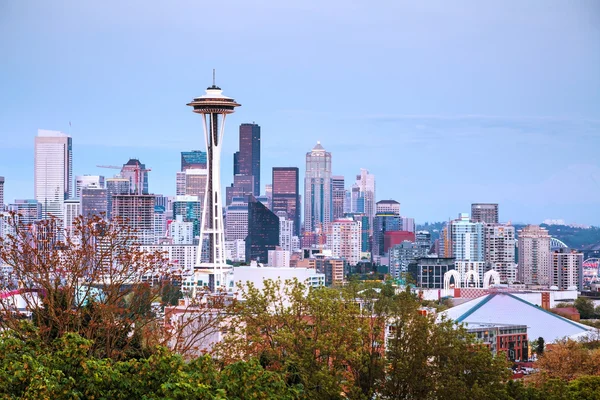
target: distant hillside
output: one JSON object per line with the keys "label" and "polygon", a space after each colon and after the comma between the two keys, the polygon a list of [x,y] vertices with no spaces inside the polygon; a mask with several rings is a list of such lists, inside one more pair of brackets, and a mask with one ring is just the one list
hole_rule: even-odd
{"label": "distant hillside", "polygon": [[[562,225],[552,225],[540,224],[548,230],[551,236],[562,241],[568,246],[575,249],[580,249],[591,245],[600,243],[600,227],[593,227],[586,229],[573,227]],[[432,222],[434,223],[417,224],[417,230],[426,230],[432,233],[432,240],[439,238],[439,233],[446,222]],[[519,224],[514,224],[515,228],[518,231],[527,225]]]}
{"label": "distant hillside", "polygon": [[[551,236],[563,242],[571,248],[580,249],[595,244],[600,243],[600,227],[592,227],[587,229],[567,226],[563,225],[551,225],[541,224],[542,227],[546,228]],[[523,228],[526,225],[515,225],[516,230]]]}

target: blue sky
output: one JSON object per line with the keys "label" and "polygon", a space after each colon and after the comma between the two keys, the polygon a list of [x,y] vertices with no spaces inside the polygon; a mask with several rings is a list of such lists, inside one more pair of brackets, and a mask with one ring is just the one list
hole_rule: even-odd
{"label": "blue sky", "polygon": [[600,4],[596,1],[388,1],[173,1],[167,2],[129,1],[57,1],[0,1],[0,175],[6,176],[6,200],[33,197],[33,142],[38,128],[68,131],[73,135],[75,174],[112,174],[111,170],[96,169],[95,164],[121,164],[136,156],[150,168],[150,190],[156,193],[173,194],[181,150],[203,148],[200,118],[184,105],[210,85],[212,68],[217,68],[217,83],[243,106],[228,119],[223,159],[224,186],[231,181],[233,152],[237,149],[237,125],[254,121],[262,126],[262,183],[269,183],[272,166],[299,166],[303,172],[305,154],[319,140],[333,155],[333,172],[349,180],[364,167],[377,176],[377,199],[394,198],[402,203],[402,213],[420,222],[443,220],[469,210],[471,202],[499,202],[502,221],[537,223],[546,218],[561,218],[569,222],[600,225]]}

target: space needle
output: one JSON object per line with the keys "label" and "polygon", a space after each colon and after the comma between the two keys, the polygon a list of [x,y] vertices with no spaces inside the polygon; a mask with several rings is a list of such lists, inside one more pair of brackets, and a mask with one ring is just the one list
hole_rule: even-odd
{"label": "space needle", "polygon": [[[226,285],[225,275],[231,267],[226,264],[222,203],[221,194],[220,162],[226,116],[233,113],[240,104],[236,103],[234,99],[224,96],[221,89],[215,85],[215,72],[213,69],[213,85],[207,88],[205,94],[195,99],[186,105],[193,107],[193,112],[202,115],[205,140],[207,152],[207,183],[204,201],[200,233],[200,241],[198,247],[194,272],[194,290],[198,283],[200,277],[208,275],[208,286],[211,291]],[[208,245],[203,247],[204,237],[207,237]],[[208,253],[202,258],[203,250]]]}

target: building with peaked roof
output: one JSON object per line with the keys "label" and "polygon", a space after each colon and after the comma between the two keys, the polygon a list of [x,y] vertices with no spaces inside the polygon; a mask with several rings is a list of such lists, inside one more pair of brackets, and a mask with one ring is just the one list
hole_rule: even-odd
{"label": "building with peaked roof", "polygon": [[459,323],[470,324],[486,324],[490,323],[497,324],[526,325],[529,338],[543,337],[546,343],[552,343],[564,338],[578,338],[588,334],[593,328],[570,320],[546,310],[510,293],[491,293],[458,305],[440,313],[439,318],[443,316]]}

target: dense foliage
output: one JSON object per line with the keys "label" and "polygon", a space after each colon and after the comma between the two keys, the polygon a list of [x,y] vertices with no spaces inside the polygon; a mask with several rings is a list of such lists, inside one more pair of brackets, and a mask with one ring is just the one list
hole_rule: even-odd
{"label": "dense foliage", "polygon": [[280,374],[266,370],[255,360],[230,364],[220,370],[209,357],[202,357],[186,363],[181,356],[172,353],[164,348],[157,348],[150,357],[117,361],[107,358],[97,358],[90,355],[94,343],[70,332],[58,338],[48,347],[35,330],[30,330],[31,336],[25,340],[9,332],[0,333],[0,397],[6,399],[198,399],[204,400],[239,399],[298,399],[299,390],[285,383]]}
{"label": "dense foliage", "polygon": [[[600,352],[590,343],[584,345],[572,342],[548,345],[538,361],[540,373],[526,385],[512,382],[504,354],[495,357],[461,327],[422,311],[424,304],[410,290],[399,291],[389,283],[352,281],[344,288],[309,288],[297,281],[265,281],[262,289],[249,285],[239,286],[240,301],[224,301],[224,293],[190,301],[191,319],[176,324],[153,310],[153,304],[176,305],[182,294],[167,272],[169,268],[161,254],[143,254],[135,244],[135,234],[121,224],[94,219],[76,221],[74,234],[61,238],[55,234],[55,220],[46,221],[34,231],[14,225],[14,233],[0,241],[0,261],[12,266],[16,282],[26,289],[36,289],[38,296],[22,296],[32,312],[27,321],[17,312],[10,296],[0,300],[0,398],[51,399],[350,399],[362,400],[411,399],[599,399]],[[217,331],[225,337],[208,355],[191,357],[194,350]]]}

